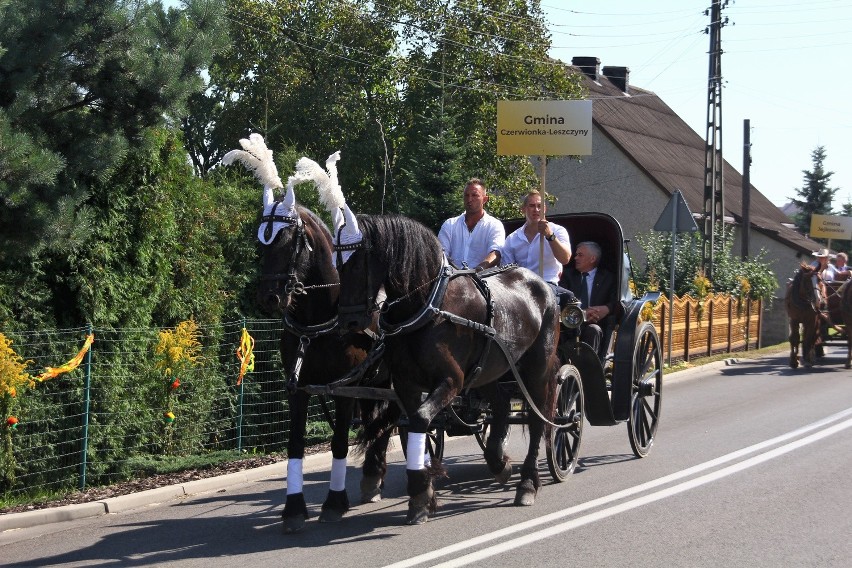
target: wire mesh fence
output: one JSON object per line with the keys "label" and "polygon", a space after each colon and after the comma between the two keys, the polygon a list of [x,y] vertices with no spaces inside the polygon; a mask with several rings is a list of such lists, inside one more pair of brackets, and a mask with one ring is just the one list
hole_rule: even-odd
{"label": "wire mesh fence", "polygon": [[[285,450],[289,428],[285,385],[278,346],[283,329],[280,320],[247,320],[200,328],[201,356],[196,364],[178,376],[166,375],[155,366],[155,352],[161,329],[98,329],[82,328],[4,333],[16,353],[30,364],[27,369],[31,374],[66,361],[80,350],[88,334],[94,333],[94,342],[79,367],[18,393],[14,400],[14,430],[8,422],[4,434],[6,450],[0,459],[12,462],[11,474],[0,480],[3,495],[37,495],[111,484],[132,478],[155,462],[167,463],[187,456],[222,453],[270,453]],[[236,355],[244,327],[253,340],[254,367],[238,385],[241,362]],[[319,403],[311,406],[309,421],[324,421]]]}

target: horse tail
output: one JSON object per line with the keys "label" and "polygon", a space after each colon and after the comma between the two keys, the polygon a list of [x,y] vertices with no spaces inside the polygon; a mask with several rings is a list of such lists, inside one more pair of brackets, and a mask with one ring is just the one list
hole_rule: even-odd
{"label": "horse tail", "polygon": [[401,410],[397,404],[382,400],[359,399],[358,403],[361,415],[362,424],[356,435],[353,451],[356,455],[363,455],[372,444],[381,438],[389,435],[398,422],[401,415]]}

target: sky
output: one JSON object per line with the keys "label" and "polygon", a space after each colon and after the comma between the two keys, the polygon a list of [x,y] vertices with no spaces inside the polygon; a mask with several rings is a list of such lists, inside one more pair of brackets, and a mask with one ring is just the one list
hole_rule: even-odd
{"label": "sky", "polygon": [[[744,119],[750,120],[752,185],[778,207],[797,197],[796,190],[804,185],[803,170],[813,170],[812,152],[820,145],[826,150],[824,169],[833,173],[828,186],[839,188],[832,205],[837,212],[843,203],[852,202],[852,118],[848,103],[852,89],[852,71],[847,70],[852,54],[852,3],[848,0],[737,0],[724,7],[721,14],[729,20],[721,31],[722,57],[722,156],[738,171],[743,172]],[[627,66],[630,70],[629,84],[654,92],[702,137],[706,137],[709,58],[709,35],[704,34],[711,18],[703,13],[712,4],[711,0],[540,0],[552,35],[551,55],[569,64],[574,56],[599,57],[602,66]]]}

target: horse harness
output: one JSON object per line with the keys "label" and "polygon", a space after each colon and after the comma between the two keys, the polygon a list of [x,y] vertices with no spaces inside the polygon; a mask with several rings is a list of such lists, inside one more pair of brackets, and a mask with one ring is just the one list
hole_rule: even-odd
{"label": "horse harness", "polygon": [[[266,224],[264,231],[264,237],[268,240],[272,239],[273,223],[277,221],[295,226],[294,244],[291,257],[284,271],[275,274],[265,275],[260,279],[264,281],[278,281],[285,280],[284,292],[288,295],[306,295],[309,289],[336,286],[340,284],[320,284],[309,286],[299,280],[297,272],[297,261],[299,256],[303,251],[312,252],[313,250],[308,240],[304,223],[299,215],[293,217],[285,215],[276,214],[276,210],[283,202],[279,200],[273,204],[272,212],[262,217],[261,222]],[[299,338],[299,345],[286,384],[287,391],[292,394],[297,390],[299,378],[307,349],[313,339],[325,335],[337,332],[338,324],[338,316],[334,315],[331,319],[319,324],[306,325],[295,320],[290,313],[285,311],[282,322],[285,331]],[[377,338],[370,330],[365,330],[365,334]]]}
{"label": "horse harness", "polygon": [[[326,385],[311,387],[313,393],[332,395],[335,390],[359,380],[370,366],[381,357],[385,348],[384,337],[413,332],[421,328],[431,321],[439,322],[443,320],[469,328],[485,336],[488,340],[480,354],[478,362],[471,372],[466,390],[472,387],[482,371],[492,344],[496,344],[501,350],[523,395],[529,406],[541,420],[552,426],[560,427],[546,418],[533,402],[530,394],[524,384],[507,345],[498,337],[496,329],[492,325],[494,307],[489,288],[485,279],[490,276],[518,268],[518,264],[511,264],[478,271],[468,268],[456,268],[449,264],[445,255],[442,255],[442,263],[438,275],[426,284],[433,284],[428,300],[416,314],[401,324],[388,323],[384,316],[392,305],[409,297],[420,288],[413,290],[406,295],[387,303],[380,309],[379,322],[379,335],[365,361],[354,368],[342,378]],[[486,323],[477,322],[440,309],[450,280],[462,275],[470,277],[486,302]],[[364,305],[341,308],[339,312],[344,313],[363,309],[366,305],[368,311],[379,309],[374,299],[368,297]],[[335,246],[335,251],[352,250],[363,247],[369,251],[368,246],[363,238],[357,243]],[[365,270],[369,290],[370,278],[369,269]]]}
{"label": "horse harness", "polygon": [[[814,281],[812,288],[814,292],[814,299],[803,299],[798,293],[798,289],[801,285],[801,282],[804,275],[800,270],[795,275],[791,284],[796,293],[792,294],[791,301],[795,307],[802,309],[810,307],[815,313],[822,313],[820,304],[822,303],[822,295],[819,289],[818,283]],[[817,274],[812,274],[810,278],[817,278]]]}

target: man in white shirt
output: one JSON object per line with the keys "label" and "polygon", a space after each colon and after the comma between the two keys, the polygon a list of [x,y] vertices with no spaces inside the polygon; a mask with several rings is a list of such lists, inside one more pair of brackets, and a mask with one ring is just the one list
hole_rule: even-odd
{"label": "man in white shirt", "polygon": [[457,217],[446,219],[439,232],[438,238],[446,255],[458,265],[465,265],[479,270],[497,265],[500,261],[500,251],[505,239],[505,230],[501,221],[485,212],[484,207],[488,200],[487,190],[481,180],[473,178],[466,183],[464,191],[464,202],[465,212]]}
{"label": "man in white shirt", "polygon": [[[502,249],[502,260],[503,264],[516,263],[541,275],[552,287],[562,309],[573,294],[558,285],[564,266],[571,259],[571,247],[569,234],[563,226],[545,220],[546,206],[539,191],[533,190],[525,196],[522,207],[526,220],[525,224],[508,236]],[[545,241],[542,255],[541,239]],[[539,263],[542,256],[543,266]]]}

